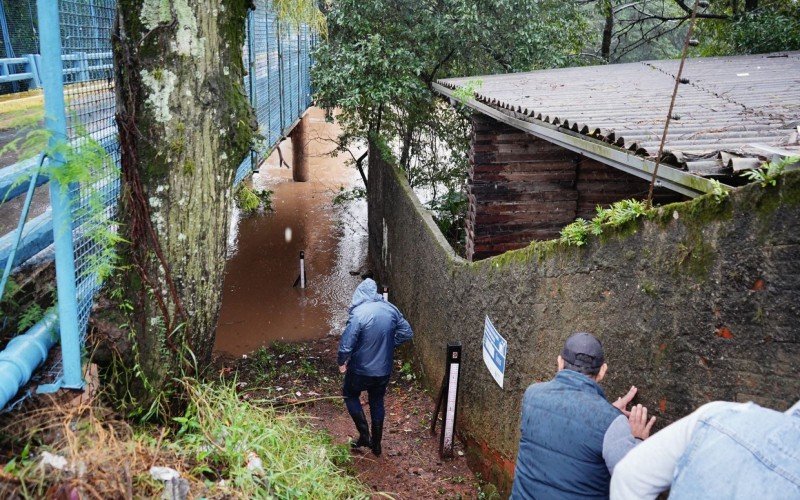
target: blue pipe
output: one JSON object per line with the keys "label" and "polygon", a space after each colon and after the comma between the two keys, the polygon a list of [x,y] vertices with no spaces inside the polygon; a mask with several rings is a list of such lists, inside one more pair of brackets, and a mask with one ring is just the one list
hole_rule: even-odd
{"label": "blue pipe", "polygon": [[58,319],[54,311],[50,311],[35,325],[25,333],[12,339],[0,354],[0,409],[4,407],[30,379],[34,370],[44,362],[57,339]]}
{"label": "blue pipe", "polygon": [[[73,389],[82,389],[84,385],[81,363],[81,343],[78,316],[78,311],[72,228],[72,220],[69,186],[63,186],[52,177],[49,184],[52,212],[55,250],[58,315],[60,324],[62,359],[64,374],[61,387]],[[41,78],[44,90],[45,112],[45,126],[51,133],[49,147],[52,152],[58,144],[67,140],[67,131],[63,82],[63,69],[61,40],[59,14],[59,2],[51,0],[37,0],[39,26],[49,28],[40,30]],[[55,155],[50,158],[55,168],[65,160],[61,157]]]}

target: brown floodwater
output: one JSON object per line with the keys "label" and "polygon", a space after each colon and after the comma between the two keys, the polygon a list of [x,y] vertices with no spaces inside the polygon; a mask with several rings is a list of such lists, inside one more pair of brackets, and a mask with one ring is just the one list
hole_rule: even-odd
{"label": "brown floodwater", "polygon": [[[232,223],[221,313],[217,330],[215,350],[231,355],[242,355],[275,341],[297,341],[318,338],[341,331],[347,319],[346,310],[366,263],[366,203],[362,200],[334,206],[333,199],[342,187],[349,188],[363,183],[354,167],[345,165],[345,156],[332,157],[328,154],[335,148],[334,140],[340,131],[336,124],[327,123],[321,110],[313,107],[308,113],[307,145],[310,164],[310,181],[303,183],[293,182],[290,169],[280,167],[277,153],[273,154],[251,178],[254,189],[271,189],[274,211],[242,217],[235,208]],[[303,290],[292,286],[299,275],[299,251],[305,251],[307,288]],[[289,139],[280,146],[285,160],[291,165],[291,143]]]}

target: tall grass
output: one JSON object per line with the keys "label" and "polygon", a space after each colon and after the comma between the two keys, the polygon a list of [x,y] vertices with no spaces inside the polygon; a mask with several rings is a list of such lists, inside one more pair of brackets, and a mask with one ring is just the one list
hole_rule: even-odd
{"label": "tall grass", "polygon": [[[15,416],[0,429],[0,448],[13,457],[0,467],[0,497],[78,496],[82,498],[148,498],[161,496],[164,484],[150,476],[150,467],[157,466],[174,468],[189,482],[190,498],[260,498],[325,499],[368,498],[368,490],[355,478],[347,474],[345,468],[351,459],[346,446],[333,444],[329,435],[310,429],[299,415],[276,411],[268,401],[242,401],[236,392],[235,382],[204,383],[186,379],[181,382],[189,400],[188,409],[182,417],[175,418],[175,426],[132,426],[98,403],[63,405],[53,404]],[[41,464],[44,451],[66,458],[66,466],[61,470]],[[252,467],[255,457],[261,460],[261,467]]]}
{"label": "tall grass", "polygon": [[[184,384],[191,402],[184,417],[175,418],[182,425],[167,448],[199,464],[194,474],[213,474],[214,470],[225,470],[225,476],[239,494],[249,497],[274,496],[280,498],[367,498],[367,492],[357,480],[343,473],[343,467],[352,459],[346,446],[333,444],[329,435],[312,430],[302,422],[302,417],[295,414],[278,412],[268,404],[239,400],[234,383],[204,385],[188,381]],[[249,457],[257,456],[263,462],[263,471],[255,473],[247,467]]]}

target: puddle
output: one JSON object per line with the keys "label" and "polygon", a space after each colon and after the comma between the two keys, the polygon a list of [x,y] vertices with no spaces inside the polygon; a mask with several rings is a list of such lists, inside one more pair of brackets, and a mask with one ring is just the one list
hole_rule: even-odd
{"label": "puddle", "polygon": [[[331,157],[327,154],[336,147],[329,139],[338,136],[338,126],[325,122],[322,110],[311,108],[307,133],[311,178],[307,183],[292,182],[290,169],[278,167],[278,153],[273,154],[253,177],[254,189],[272,189],[274,212],[242,217],[234,210],[224,288],[222,308],[217,330],[215,349],[231,355],[241,355],[277,340],[296,341],[318,338],[343,329],[347,316],[346,310],[355,287],[360,283],[360,277],[350,274],[364,269],[367,254],[366,201],[359,201],[336,207],[332,201],[342,186],[348,188],[362,184],[358,173],[353,167],[344,165],[345,156]],[[307,289],[292,287],[299,274],[299,252],[305,251],[307,279]],[[288,139],[281,146],[285,160],[291,164],[291,143]]]}

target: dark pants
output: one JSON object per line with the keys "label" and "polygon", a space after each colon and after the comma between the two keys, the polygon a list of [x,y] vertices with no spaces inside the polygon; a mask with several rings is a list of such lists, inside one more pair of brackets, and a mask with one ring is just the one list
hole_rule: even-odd
{"label": "dark pants", "polygon": [[389,376],[374,377],[358,375],[347,371],[344,378],[343,390],[342,391],[348,412],[352,415],[356,415],[363,411],[360,402],[360,395],[362,391],[367,391],[370,408],[370,414],[372,422],[383,422],[385,413],[384,406],[384,398],[389,380]]}

